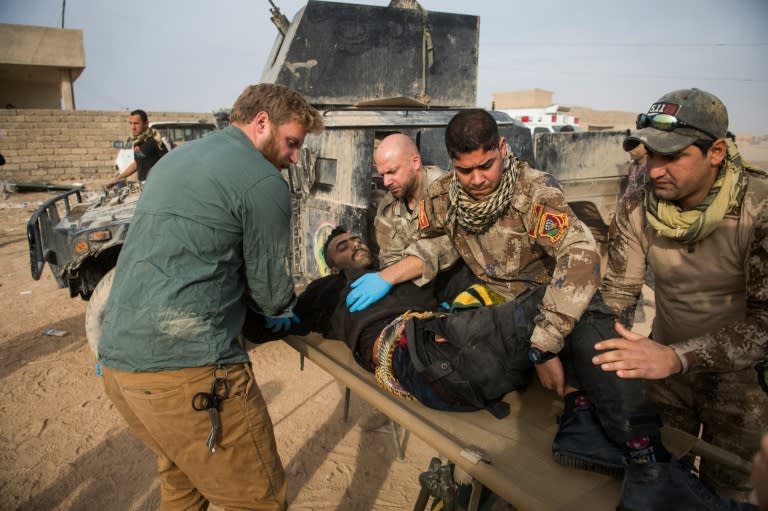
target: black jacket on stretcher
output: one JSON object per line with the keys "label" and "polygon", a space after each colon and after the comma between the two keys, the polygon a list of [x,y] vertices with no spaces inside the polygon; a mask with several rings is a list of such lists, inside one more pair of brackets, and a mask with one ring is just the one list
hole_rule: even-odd
{"label": "black jacket on stretcher", "polygon": [[[327,337],[341,339],[350,347],[358,363],[369,371],[374,370],[371,354],[374,342],[386,325],[405,312],[437,311],[433,318],[409,320],[408,328],[408,350],[397,348],[394,372],[401,384],[423,403],[434,408],[452,410],[490,409],[497,417],[505,414],[504,407],[499,402],[507,392],[524,388],[528,380],[531,367],[527,357],[530,337],[544,288],[527,292],[516,300],[501,305],[471,309],[448,315],[441,309],[431,287],[420,287],[410,282],[397,285],[383,298],[365,310],[350,313],[344,301],[350,289],[347,285],[366,271],[359,271],[345,275],[333,275],[313,281],[299,297],[295,309],[302,323],[288,333],[302,335],[314,330]],[[454,296],[473,282],[459,271],[441,283],[439,297]],[[272,334],[277,339],[286,333]]]}

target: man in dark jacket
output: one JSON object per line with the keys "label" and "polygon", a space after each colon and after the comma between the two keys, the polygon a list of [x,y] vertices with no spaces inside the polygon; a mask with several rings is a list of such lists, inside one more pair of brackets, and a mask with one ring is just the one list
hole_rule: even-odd
{"label": "man in dark jacket", "polygon": [[[374,306],[360,312],[350,312],[343,302],[350,290],[349,283],[365,273],[377,270],[376,259],[360,237],[337,226],[324,245],[324,257],[333,274],[312,282],[299,297],[294,311],[302,323],[291,329],[291,333],[302,335],[314,330],[328,337],[344,340],[361,366],[376,374],[377,381],[390,392],[407,399],[415,398],[427,406],[442,410],[463,411],[486,409],[499,418],[505,416],[509,409],[501,400],[507,392],[524,388],[529,380],[531,365],[527,355],[531,330],[543,293],[530,293],[518,300],[502,304],[497,295],[476,283],[466,270],[459,268],[442,281],[438,299],[430,288],[420,287],[411,282],[402,283]],[[449,313],[440,304],[443,296],[455,296]],[[516,321],[501,321],[514,316]]]}

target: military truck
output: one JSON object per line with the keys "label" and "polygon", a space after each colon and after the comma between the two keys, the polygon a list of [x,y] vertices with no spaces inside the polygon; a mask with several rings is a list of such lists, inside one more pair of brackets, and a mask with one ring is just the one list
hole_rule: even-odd
{"label": "military truck", "polygon": [[[477,16],[425,11],[414,1],[393,2],[387,7],[310,0],[289,22],[273,3],[272,18],[278,32],[260,81],[278,83],[294,88],[322,111],[326,128],[320,135],[307,135],[298,163],[283,173],[292,193],[293,221],[292,225],[293,271],[298,282],[305,282],[328,272],[320,255],[324,239],[336,223],[364,233],[371,229],[376,199],[385,189],[373,166],[373,152],[379,140],[397,131],[415,139],[425,164],[449,170],[450,162],[444,147],[444,131],[449,119],[460,109],[475,106],[479,49],[479,20]],[[47,263],[60,287],[69,289],[70,296],[90,300],[99,282],[115,265],[142,187],[135,185],[102,195],[94,203],[85,202],[83,189],[73,189],[47,201],[32,216],[27,227],[32,277],[38,280]],[[557,176],[574,211],[591,227],[600,242],[606,239],[607,226],[624,187],[626,156],[620,145],[624,135],[618,132],[545,134],[537,137],[535,153],[530,129],[502,112],[493,112],[514,153]]]}

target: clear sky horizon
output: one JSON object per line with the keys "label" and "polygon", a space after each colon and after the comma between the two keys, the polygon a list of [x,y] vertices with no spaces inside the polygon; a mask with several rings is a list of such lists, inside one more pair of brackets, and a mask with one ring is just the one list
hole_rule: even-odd
{"label": "clear sky horizon", "polygon": [[[520,2],[437,0],[420,0],[423,9],[480,15],[480,49],[477,106],[489,108],[493,93],[538,88],[553,91],[555,103],[596,109],[641,112],[667,91],[695,86],[717,95],[728,106],[731,130],[737,133],[768,134],[768,0],[648,0],[642,3],[607,0],[540,0]],[[130,110],[138,107],[150,111],[211,112],[229,106],[246,85],[258,82],[277,31],[270,22],[269,0],[221,0],[215,3],[195,0],[113,2],[101,0],[68,0],[65,12],[65,28],[83,29],[87,67],[73,85],[78,110]],[[61,28],[62,0],[0,0],[0,22]],[[272,0],[290,20],[306,2],[299,0]],[[386,6],[389,0],[364,0],[358,3]]]}

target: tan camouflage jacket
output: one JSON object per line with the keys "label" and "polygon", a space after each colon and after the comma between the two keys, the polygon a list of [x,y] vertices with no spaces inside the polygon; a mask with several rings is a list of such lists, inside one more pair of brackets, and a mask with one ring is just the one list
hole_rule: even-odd
{"label": "tan camouflage jacket", "polygon": [[656,313],[652,330],[654,340],[672,347],[682,362],[684,372],[726,372],[747,368],[764,357],[768,348],[768,178],[748,172],[748,182],[740,210],[725,217],[719,226],[706,238],[694,244],[687,244],[657,235],[645,219],[644,198],[645,190],[639,190],[622,202],[610,229],[608,271],[600,289],[605,300],[625,325],[630,325],[645,276],[646,261],[654,273]]}
{"label": "tan camouflage jacket", "polygon": [[[565,338],[586,309],[600,282],[600,261],[593,237],[588,227],[579,220],[568,205],[559,185],[552,175],[533,169],[524,162],[515,186],[513,199],[506,213],[487,231],[479,235],[470,233],[457,225],[448,225],[448,190],[450,173],[435,181],[429,188],[429,196],[419,207],[419,237],[406,250],[406,254],[418,257],[424,261],[423,282],[431,280],[439,269],[461,257],[475,274],[492,289],[510,300],[529,288],[543,285],[548,287],[530,341],[549,351],[557,353],[561,350]],[[457,254],[451,262],[450,255],[440,253],[433,243],[433,237],[444,234],[450,238]]]}
{"label": "tan camouflage jacket", "polygon": [[[399,261],[404,255],[405,249],[412,240],[414,234],[418,229],[418,209],[409,211],[404,201],[395,198],[389,191],[379,204],[374,221],[377,242],[379,247],[379,262],[381,268],[385,268]],[[445,172],[436,167],[425,168],[427,185]],[[442,237],[443,245],[439,250],[452,251],[452,246],[447,237]],[[416,204],[428,197],[427,190],[428,186],[424,186],[421,194]]]}

